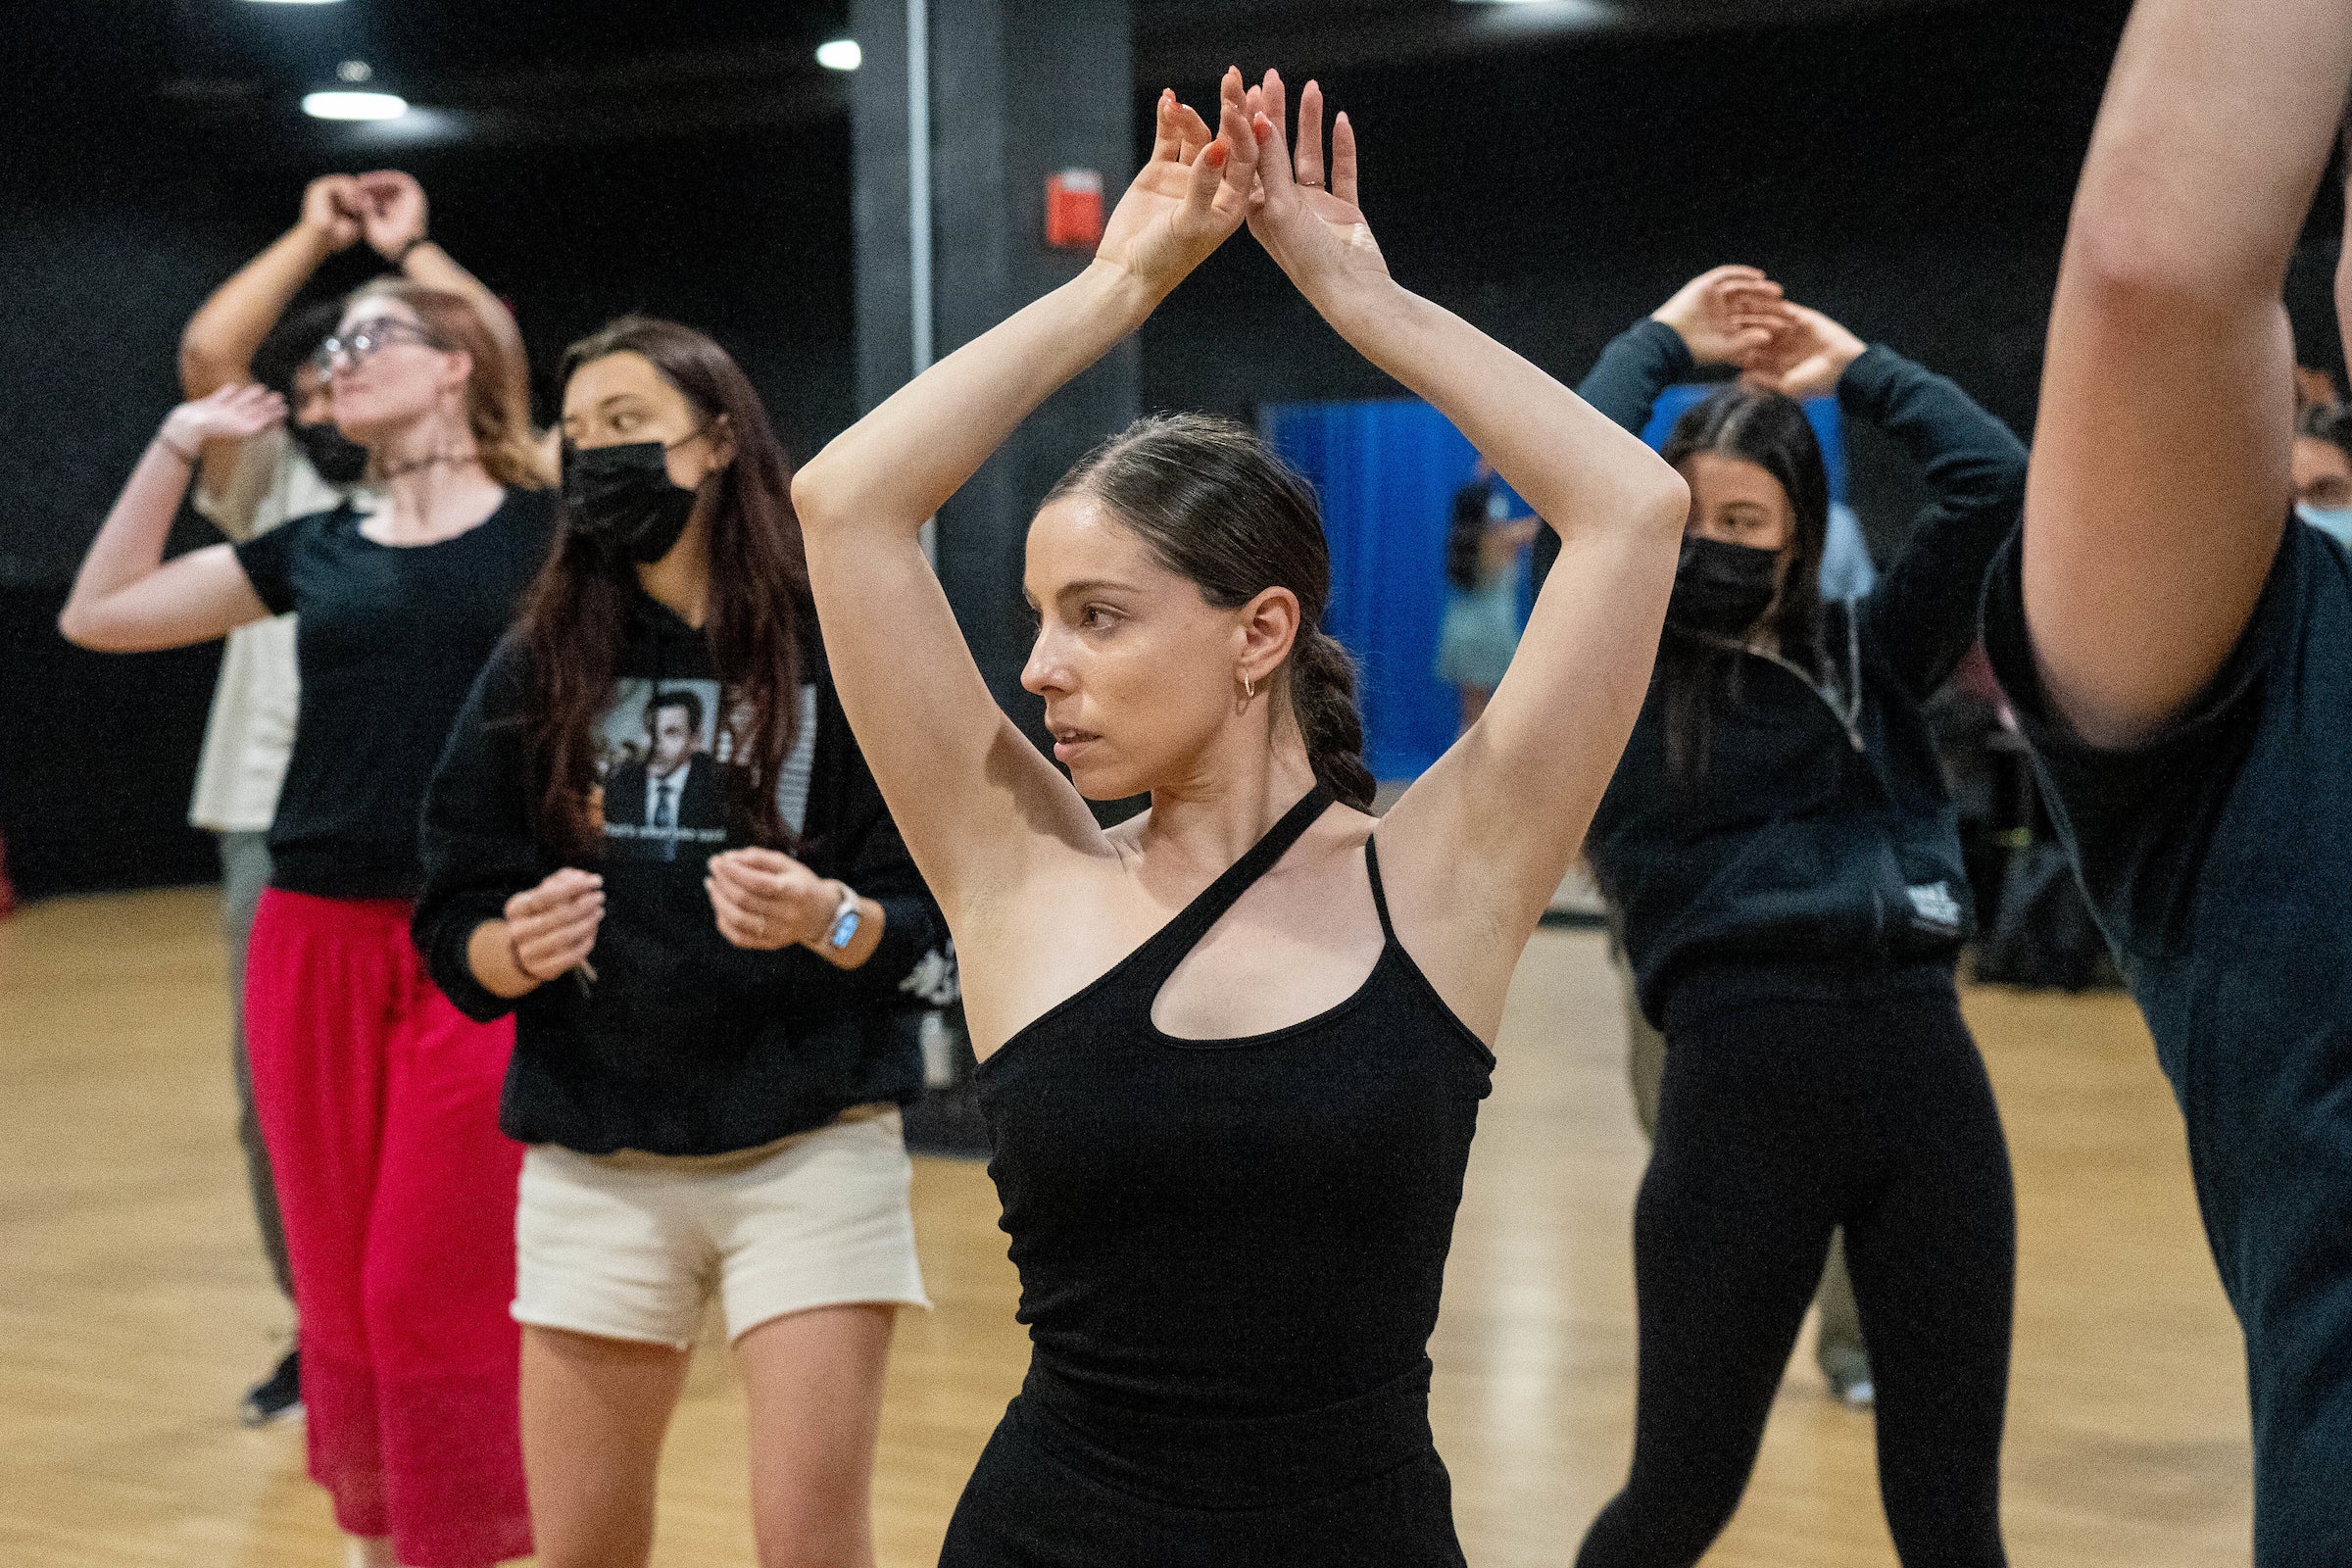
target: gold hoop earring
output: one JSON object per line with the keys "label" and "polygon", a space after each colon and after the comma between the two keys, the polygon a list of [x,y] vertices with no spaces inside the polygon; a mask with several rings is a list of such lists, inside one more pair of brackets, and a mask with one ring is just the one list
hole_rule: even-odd
{"label": "gold hoop earring", "polygon": [[1244,677],[1246,700],[1253,700],[1254,695],[1253,680],[1246,671]]}

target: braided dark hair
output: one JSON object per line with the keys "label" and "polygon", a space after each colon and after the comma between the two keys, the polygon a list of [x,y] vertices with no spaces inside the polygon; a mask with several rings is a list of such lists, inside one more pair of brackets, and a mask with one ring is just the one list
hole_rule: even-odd
{"label": "braided dark hair", "polygon": [[1208,603],[1220,609],[1237,609],[1270,587],[1289,588],[1299,599],[1300,624],[1288,659],[1278,671],[1317,778],[1342,802],[1362,810],[1370,808],[1375,783],[1360,755],[1363,742],[1352,659],[1319,624],[1330,594],[1330,556],[1312,487],[1250,429],[1230,419],[1198,414],[1148,416],[1095,449],[1059,480],[1045,500],[1082,493],[1098,497],[1142,538],[1161,564],[1193,581]]}

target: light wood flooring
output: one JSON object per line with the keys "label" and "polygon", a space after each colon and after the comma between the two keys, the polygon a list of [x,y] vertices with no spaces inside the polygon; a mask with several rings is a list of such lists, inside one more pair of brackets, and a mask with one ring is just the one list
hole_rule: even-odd
{"label": "light wood flooring", "polygon": [[[304,1479],[300,1429],[240,1430],[232,1416],[239,1391],[273,1360],[287,1323],[252,1239],[235,1153],[215,897],[196,890],[50,902],[0,923],[0,1564],[8,1568],[334,1568],[341,1561],[323,1496]],[[2180,1122],[2134,1012],[2120,998],[2059,999],[1982,991],[1967,1000],[2008,1122],[2021,1206],[2020,1304],[2006,1469],[2008,1537],[2014,1563],[2207,1568],[2248,1561],[2248,1456],[2241,1348],[2205,1250],[2187,1178]],[[1564,1564],[1627,1460],[1634,1390],[1628,1215],[1645,1152],[1629,1109],[1620,1003],[1595,935],[1546,931],[1536,936],[1520,971],[1477,1145],[1436,1343],[1435,1420],[1470,1562],[1488,1568]],[[874,1501],[882,1568],[929,1568],[958,1489],[1027,1359],[993,1193],[977,1163],[918,1161],[915,1212],[934,1313],[903,1316],[893,1360]],[[1743,1507],[1708,1562],[1718,1568],[1838,1568],[1894,1562],[1876,1497],[1869,1419],[1833,1404],[1800,1348]],[[740,1394],[722,1349],[702,1351],[666,1453],[658,1563],[667,1568],[751,1565]]]}

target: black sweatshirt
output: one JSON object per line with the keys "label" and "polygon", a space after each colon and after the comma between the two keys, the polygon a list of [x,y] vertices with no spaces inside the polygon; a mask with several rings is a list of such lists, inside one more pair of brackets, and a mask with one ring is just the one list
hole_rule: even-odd
{"label": "black sweatshirt", "polygon": [[[1693,782],[1669,777],[1662,669],[1587,838],[1602,893],[1617,911],[1646,1015],[1659,1022],[1674,987],[1696,971],[1761,995],[1804,995],[1926,963],[1950,966],[1973,919],[1954,809],[1922,705],[1950,675],[1975,640],[1978,600],[1989,562],[2020,516],[2028,453],[2011,432],[1952,383],[1876,345],[1847,368],[1837,390],[1844,416],[1876,425],[1908,450],[1932,493],[1902,552],[1864,599],[1824,606],[1822,647],[1836,679],[1826,689],[1762,655],[1737,655],[1737,676],[1714,693],[1708,768]],[[1629,430],[1642,431],[1660,393],[1695,368],[1678,333],[1647,320],[1611,342],[1579,393]],[[1547,570],[1558,545],[1547,529],[1538,570]]]}
{"label": "black sweatshirt", "polygon": [[[598,858],[566,858],[538,826],[539,783],[526,741],[531,662],[520,638],[510,636],[490,659],[455,725],[425,800],[422,840],[426,884],[415,914],[414,937],[441,990],[468,1016],[487,1021],[514,1009],[518,1029],[500,1118],[508,1136],[597,1154],[624,1149],[678,1155],[741,1152],[823,1124],[854,1103],[913,1101],[922,1089],[919,1051],[906,1011],[953,997],[954,971],[945,926],[879,796],[813,642],[806,657],[813,690],[813,753],[798,751],[808,767],[801,860],[883,906],[884,936],[865,965],[845,971],[798,945],[774,953],[740,950],[720,936],[703,880],[710,856],[750,842],[743,822],[728,820],[711,752],[720,703],[707,638],[641,592],[630,607],[612,709],[604,722],[606,853]],[[506,900],[569,862],[603,875],[607,907],[589,962],[598,978],[574,970],[511,1003],[479,986],[466,960],[467,940],[480,923],[501,916]],[[652,760],[656,694],[685,697],[660,705],[672,731],[689,719],[696,751],[665,792]]]}

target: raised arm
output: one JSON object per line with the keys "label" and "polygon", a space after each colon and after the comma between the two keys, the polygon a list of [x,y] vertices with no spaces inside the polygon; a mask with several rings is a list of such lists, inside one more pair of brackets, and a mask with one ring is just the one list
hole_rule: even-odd
{"label": "raised arm", "polygon": [[[1610,342],[1577,388],[1577,396],[1636,436],[1647,427],[1659,395],[1699,368],[1740,364],[1766,344],[1780,318],[1771,314],[1783,295],[1781,287],[1752,266],[1719,265],[1686,283],[1660,308]],[[1560,537],[1547,531],[1535,542],[1532,572],[1539,593],[1559,554]]]}
{"label": "raised arm", "polygon": [[1557,566],[1540,597],[1513,663],[1483,716],[1391,809],[1378,831],[1381,859],[1398,931],[1440,991],[1473,1028],[1492,1034],[1518,953],[1568,866],[1641,709],[1671,586],[1689,499],[1683,480],[1641,442],[1534,365],[1392,280],[1358,205],[1354,133],[1345,114],[1334,123],[1330,189],[1323,189],[1321,100],[1313,82],[1301,94],[1296,163],[1284,139],[1284,84],[1270,72],[1258,95],[1263,201],[1251,229],[1323,317],[1366,358],[1444,413],[1563,540]]}
{"label": "raised arm", "polygon": [[[177,359],[183,397],[198,401],[222,387],[250,380],[252,357],[298,292],[328,258],[355,243],[361,236],[357,183],[350,175],[332,174],[313,179],[305,189],[300,219],[293,226],[215,290],[184,327]],[[218,495],[226,487],[237,449],[234,440],[213,440],[203,449],[204,492]]]}
{"label": "raised arm", "polygon": [[2025,511],[2022,592],[2040,678],[2061,714],[2090,743],[2123,748],[2148,737],[2183,711],[2213,679],[2240,637],[2271,566],[2288,509],[2292,353],[2280,297],[2287,261],[2325,165],[2352,76],[2352,11],[2339,0],[2140,0],[2123,40],[2078,191],[2056,295]]}
{"label": "raised arm", "polygon": [[284,418],[284,402],[276,393],[247,384],[222,386],[206,398],[174,408],[135,468],[89,550],[60,618],[60,633],[78,646],[106,652],[143,652],[211,640],[269,613],[228,545],[210,546],[163,564],[166,538],[204,443],[239,441]]}
{"label": "raised arm", "polygon": [[1883,346],[1870,346],[1819,311],[1783,303],[1784,329],[1750,363],[1745,379],[1800,400],[1835,392],[1846,417],[1873,425],[1893,438],[1917,466],[1929,493],[1900,552],[1860,607],[1866,625],[1914,696],[1924,700],[1948,678],[1975,640],[1984,577],[1994,554],[2017,526],[2029,455],[2006,425],[1972,400],[1959,386]]}
{"label": "raised arm", "polygon": [[1080,796],[996,706],[918,543],[918,530],[1039,404],[1137,327],[1183,277],[1241,225],[1255,176],[1239,73],[1228,73],[1218,137],[1194,112],[1162,94],[1154,152],[1113,213],[1097,258],[1084,272],[934,366],[839,437],[800,470],[793,485],[830,668],[860,746],[914,859],[955,927],[976,898],[1010,890],[1043,855],[1102,853],[1102,838]]}
{"label": "raised arm", "polygon": [[518,328],[506,303],[428,236],[428,206],[425,194],[416,178],[398,171],[380,171],[355,176],[353,202],[367,244],[411,281],[466,299],[504,352],[504,361],[527,402],[527,359]]}

